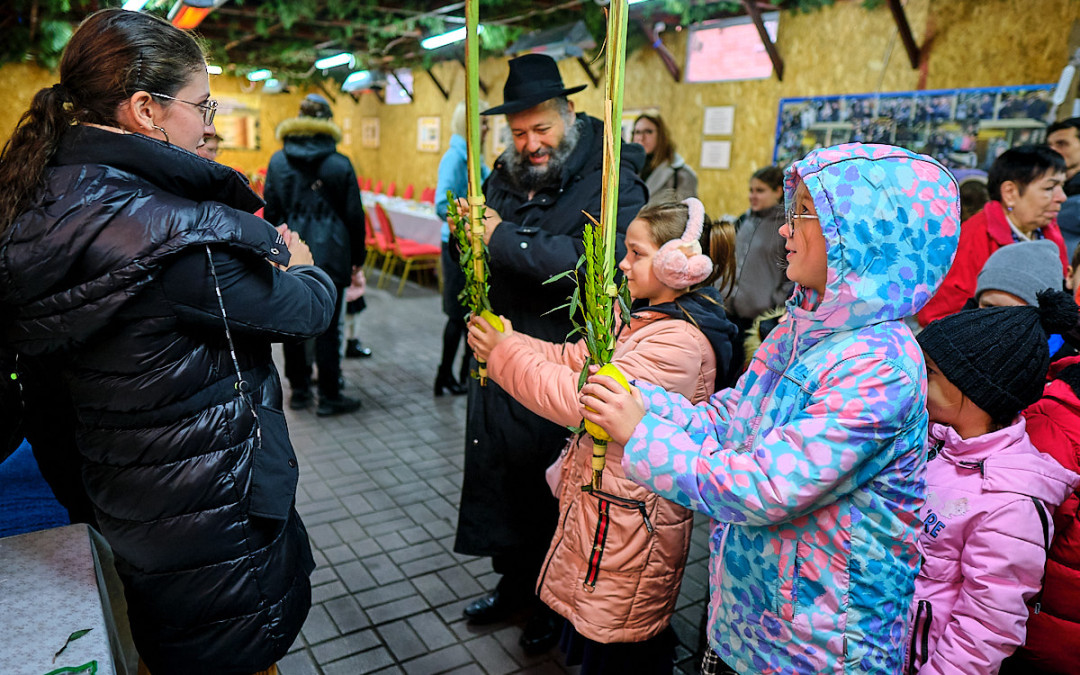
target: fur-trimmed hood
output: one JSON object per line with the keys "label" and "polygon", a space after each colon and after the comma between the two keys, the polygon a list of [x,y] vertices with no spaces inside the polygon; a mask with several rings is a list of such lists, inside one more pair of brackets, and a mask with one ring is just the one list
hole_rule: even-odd
{"label": "fur-trimmed hood", "polygon": [[342,139],[342,133],[339,127],[329,120],[306,117],[297,117],[282,122],[276,129],[276,137],[283,141],[283,151],[291,162],[317,166],[328,156],[336,152],[336,144]]}
{"label": "fur-trimmed hood", "polygon": [[299,136],[327,135],[332,137],[335,143],[340,142],[343,136],[341,129],[331,120],[303,116],[285,120],[276,127],[276,138],[281,141],[288,137]]}

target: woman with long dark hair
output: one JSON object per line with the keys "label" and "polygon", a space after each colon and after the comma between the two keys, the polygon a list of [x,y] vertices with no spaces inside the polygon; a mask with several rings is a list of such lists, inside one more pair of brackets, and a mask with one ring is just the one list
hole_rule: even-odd
{"label": "woman with long dark hair", "polygon": [[334,286],[295,234],[250,215],[262,204],[238,173],[195,154],[212,125],[217,103],[211,99],[203,50],[190,35],[149,14],[109,9],[90,15],[72,36],[60,63],[60,82],[37,93],[0,156],[0,307],[4,342],[23,358],[49,361],[57,375],[51,385],[72,412],[54,418],[76,420],[61,430],[82,458],[81,478],[101,531],[113,549],[124,588],[135,646],[153,675],[270,673],[295,639],[310,607],[309,575],[314,566],[305,530],[293,507],[298,468],[281,410],[281,386],[271,358],[270,342],[316,336],[326,328],[334,308]]}

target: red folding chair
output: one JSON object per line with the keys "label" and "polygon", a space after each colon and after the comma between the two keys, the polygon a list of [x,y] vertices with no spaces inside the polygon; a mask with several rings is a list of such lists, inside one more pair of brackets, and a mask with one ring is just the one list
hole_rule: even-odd
{"label": "red folding chair", "polygon": [[388,241],[390,252],[386,257],[380,272],[378,288],[382,288],[387,275],[396,265],[397,260],[402,261],[405,265],[402,273],[397,295],[402,293],[410,271],[425,269],[437,269],[441,254],[441,247],[422,243],[409,239],[397,238],[394,233],[390,218],[381,204],[376,203],[375,208],[379,223],[384,235]]}
{"label": "red folding chair", "polygon": [[391,181],[387,187],[386,191],[386,195],[392,197],[396,196],[396,181]]}
{"label": "red folding chair", "polygon": [[377,180],[372,191],[377,194],[382,193],[383,189],[383,180]]}
{"label": "red folding chair", "polygon": [[420,201],[424,203],[429,203],[434,204],[435,200],[435,195],[436,191],[434,187],[426,187],[422,192]]}
{"label": "red folding chair", "polygon": [[415,190],[413,184],[408,184],[405,188],[403,192],[402,197],[409,200],[413,199]]}
{"label": "red folding chair", "polygon": [[372,187],[373,179],[369,177],[365,179],[362,188],[362,190],[366,191],[370,191]]}
{"label": "red folding chair", "polygon": [[365,239],[366,255],[364,268],[366,272],[371,272],[374,268],[377,256],[383,256],[385,263],[385,258],[389,256],[391,252],[389,242],[382,229],[376,228],[372,218],[365,208]]}

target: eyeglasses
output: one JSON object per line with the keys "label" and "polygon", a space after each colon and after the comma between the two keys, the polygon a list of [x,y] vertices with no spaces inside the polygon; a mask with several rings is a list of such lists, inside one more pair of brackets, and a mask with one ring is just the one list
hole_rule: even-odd
{"label": "eyeglasses", "polygon": [[201,109],[205,126],[211,126],[218,107],[218,102],[213,99],[208,99],[202,103],[197,103],[184,100],[163,94],[150,92],[152,96],[188,104]]}
{"label": "eyeglasses", "polygon": [[818,219],[818,215],[807,213],[796,213],[794,205],[786,212],[785,222],[788,228],[789,236],[794,236],[795,230],[795,221],[801,219]]}

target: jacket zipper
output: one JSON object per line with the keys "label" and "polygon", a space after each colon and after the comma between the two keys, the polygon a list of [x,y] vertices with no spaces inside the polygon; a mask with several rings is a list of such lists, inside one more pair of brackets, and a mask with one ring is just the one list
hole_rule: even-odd
{"label": "jacket zipper", "polygon": [[601,561],[603,556],[606,539],[610,524],[609,519],[610,506],[611,502],[604,499],[598,499],[598,506],[599,515],[592,548],[588,560],[588,564],[583,587],[588,593],[594,591]]}
{"label": "jacket zipper", "polygon": [[589,489],[588,491],[602,498],[625,507],[638,510],[642,516],[647,532],[651,535],[654,531],[654,527],[647,513],[647,504],[643,501],[626,498],[605,492],[601,490],[595,490]]}
{"label": "jacket zipper", "polygon": [[[928,649],[929,633],[932,622],[932,606],[928,600],[920,600],[918,603],[910,642],[909,651],[908,675],[915,675],[921,667],[926,662]],[[918,651],[921,645],[921,660]]]}
{"label": "jacket zipper", "polygon": [[956,465],[969,469],[978,469],[981,477],[985,478],[984,465],[983,459],[978,461],[958,461]]}
{"label": "jacket zipper", "polygon": [[593,490],[587,486],[582,489],[597,496],[598,510],[599,514],[592,549],[589,556],[583,587],[588,593],[594,591],[606,542],[606,538],[610,527],[610,508],[612,504],[625,508],[637,510],[642,516],[647,533],[651,534],[655,531],[653,525],[647,514],[647,504],[643,501],[630,499],[611,494],[600,490]]}

